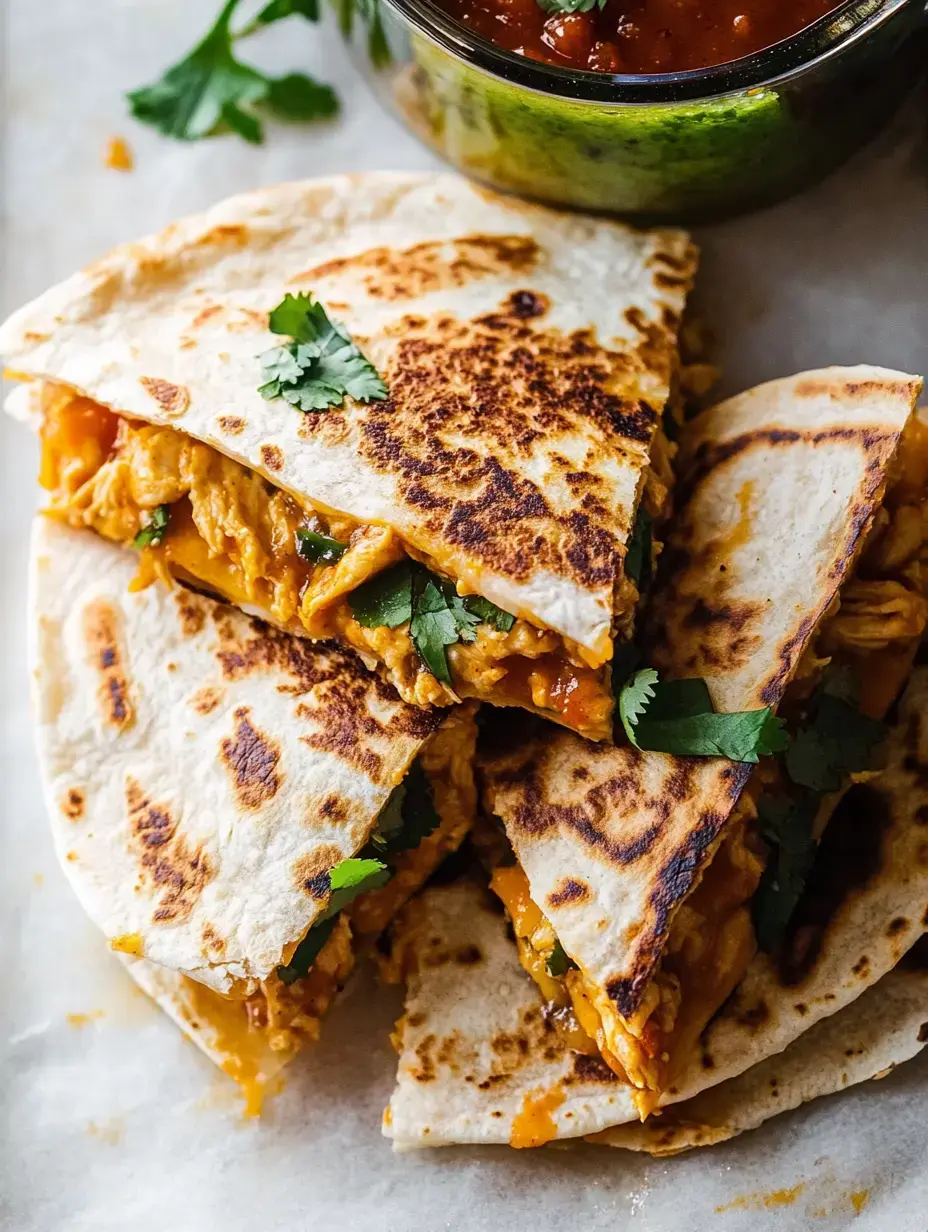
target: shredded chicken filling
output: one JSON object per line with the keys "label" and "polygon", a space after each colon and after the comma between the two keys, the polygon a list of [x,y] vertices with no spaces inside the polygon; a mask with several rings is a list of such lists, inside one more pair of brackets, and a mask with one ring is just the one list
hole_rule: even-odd
{"label": "shredded chicken filling", "polygon": [[[474,640],[447,648],[454,686],[442,684],[422,665],[406,626],[366,628],[355,620],[347,598],[361,583],[410,554],[432,568],[436,565],[408,546],[388,527],[360,524],[335,513],[309,507],[220,452],[177,431],[125,419],[63,388],[46,386],[41,482],[53,494],[50,512],[72,525],[89,527],[114,542],[130,545],[158,506],[170,507],[170,522],[161,544],[143,549],[137,586],[174,577],[206,587],[235,604],[256,606],[284,628],[319,639],[335,638],[357,650],[370,665],[383,667],[406,702],[442,706],[467,697],[538,709],[594,739],[611,736],[612,700],[608,664],[571,640],[517,617],[508,633],[482,622]],[[337,563],[310,563],[297,552],[296,531],[309,529],[350,545]],[[633,608],[638,592],[632,583],[621,598]],[[621,628],[631,624],[633,609],[618,618]]]}

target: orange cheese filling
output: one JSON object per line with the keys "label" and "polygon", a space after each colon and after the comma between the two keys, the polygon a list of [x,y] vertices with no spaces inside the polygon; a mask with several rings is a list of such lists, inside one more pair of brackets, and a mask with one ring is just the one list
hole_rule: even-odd
{"label": "orange cheese filling", "polygon": [[512,921],[521,962],[548,1002],[558,1008],[570,1003],[581,1031],[595,1043],[602,1057],[614,1072],[639,1090],[636,1102],[643,1119],[652,1110],[671,1078],[676,1060],[685,1057],[709,1020],[741,978],[756,949],[749,905],[763,870],[763,858],[746,825],[755,812],[751,796],[746,792],[719,851],[675,918],[661,965],[633,1019],[624,1019],[579,967],[553,977],[546,965],[557,943],[553,929],[530,895],[528,880],[518,865],[496,868],[491,879],[491,888],[500,897]]}
{"label": "orange cheese filling", "polygon": [[[137,587],[173,577],[204,587],[238,606],[255,607],[286,630],[319,639],[337,638],[384,671],[406,701],[419,706],[445,705],[467,697],[540,711],[594,739],[610,738],[613,703],[608,665],[572,641],[518,617],[506,633],[484,622],[477,626],[475,640],[447,648],[453,686],[438,681],[419,660],[407,626],[367,628],[355,620],[347,598],[361,583],[408,556],[423,559],[387,527],[361,524],[333,512],[310,507],[218,451],[175,430],[127,420],[63,388],[46,385],[40,481],[52,494],[50,513],[75,526],[85,526],[118,543],[130,545],[158,505],[170,506],[170,522],[160,545],[143,549]],[[298,555],[296,531],[312,530],[349,545],[337,563],[312,563]]]}

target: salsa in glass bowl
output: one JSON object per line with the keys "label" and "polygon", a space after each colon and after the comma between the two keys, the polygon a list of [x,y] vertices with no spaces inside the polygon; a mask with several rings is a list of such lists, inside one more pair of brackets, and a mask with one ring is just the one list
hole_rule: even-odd
{"label": "salsa in glass bowl", "polygon": [[[361,17],[351,35],[358,59],[381,98],[433,149],[458,169],[497,188],[558,205],[658,220],[691,221],[725,216],[771,203],[820,178],[878,132],[915,83],[925,63],[926,0],[740,0],[560,0],[357,0]],[[745,46],[745,54],[711,63]]]}

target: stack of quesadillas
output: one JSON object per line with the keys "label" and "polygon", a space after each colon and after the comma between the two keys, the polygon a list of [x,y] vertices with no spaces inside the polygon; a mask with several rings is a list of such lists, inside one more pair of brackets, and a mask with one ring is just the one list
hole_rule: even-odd
{"label": "stack of quesadillas", "polygon": [[[397,1146],[584,1138],[662,1153],[725,1138],[809,1097],[873,1076],[916,1052],[928,1010],[917,942],[928,926],[928,866],[923,849],[926,669],[913,669],[928,617],[928,426],[913,413],[920,380],[881,368],[824,369],[764,385],[683,423],[678,338],[696,255],[683,232],[642,232],[498,197],[450,176],[371,175],[279,186],[232,200],[109,255],[20,310],[0,330],[0,351],[18,386],[9,408],[39,431],[45,504],[32,546],[32,656],[39,753],[56,847],[77,895],[134,977],[259,1106],[265,1084],[309,1039],[357,961],[392,924],[388,977],[408,980],[398,1084],[384,1124]],[[466,839],[463,878],[416,894]]]}

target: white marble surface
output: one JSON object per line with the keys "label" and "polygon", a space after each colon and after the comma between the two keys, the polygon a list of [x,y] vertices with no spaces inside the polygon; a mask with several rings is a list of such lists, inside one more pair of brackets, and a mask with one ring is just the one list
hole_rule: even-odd
{"label": "white marble surface", "polygon": [[[659,1163],[598,1150],[524,1153],[465,1150],[395,1158],[379,1134],[379,1116],[390,1091],[393,1059],[386,1036],[399,1002],[362,977],[330,1018],[320,1047],[292,1070],[284,1093],[261,1123],[244,1123],[228,1083],[129,984],[73,900],[55,863],[44,821],[29,733],[23,608],[28,525],[35,502],[35,445],[19,427],[1,424],[3,713],[0,806],[0,1227],[6,1232],[230,1232],[344,1228],[356,1232],[433,1232],[437,1229],[653,1229],[854,1227],[924,1232],[928,1163],[924,1122],[928,1064],[923,1061],[877,1085],[824,1102],[711,1152]],[[127,119],[121,91],[154,78],[209,22],[219,0],[6,0],[4,85],[2,304],[6,310],[108,247],[231,192],[274,180],[344,170],[429,167],[431,157],[377,108],[351,69],[334,32],[293,26],[267,35],[253,57],[283,69],[302,63],[338,85],[345,104],[341,120],[321,129],[272,128],[262,150],[228,139],[187,146],[165,142]],[[700,234],[705,253],[700,293],[703,314],[718,336],[728,390],[810,365],[860,361],[928,369],[928,195],[921,103],[888,139],[812,193],[783,207]],[[127,137],[137,160],[131,175],[104,168],[102,150],[115,133]],[[768,1208],[756,1194],[799,1185],[794,1203]],[[858,1216],[850,1195],[863,1189],[869,1196]],[[67,1014],[91,1014],[84,1026],[69,1024]]]}

